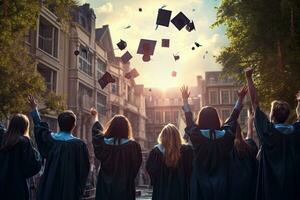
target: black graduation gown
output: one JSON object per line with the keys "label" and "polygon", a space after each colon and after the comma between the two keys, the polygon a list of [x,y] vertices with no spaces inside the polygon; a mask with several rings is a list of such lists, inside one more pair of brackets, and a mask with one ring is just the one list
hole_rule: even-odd
{"label": "black graduation gown", "polygon": [[193,121],[192,112],[185,112],[187,126],[185,130],[186,133],[189,137],[193,147],[194,151],[194,157],[192,174],[191,181],[191,200],[227,200],[229,197],[228,190],[229,192],[229,164],[230,160],[229,155],[233,148],[237,121],[240,111],[239,109],[234,109],[230,116],[230,117],[224,125],[220,130],[225,131],[225,135],[220,138],[215,138],[214,131],[216,130],[211,130],[211,136],[209,139],[201,134],[201,131],[198,127]]}
{"label": "black graduation gown", "polygon": [[85,143],[81,140],[77,138],[65,141],[59,141],[53,139],[47,123],[41,122],[35,126],[35,136],[38,148],[42,156],[46,159],[46,163],[43,176],[42,175],[38,190],[38,200],[75,200],[80,199],[85,189],[86,180],[88,175],[90,166],[89,161],[89,154]]}
{"label": "black graduation gown", "polygon": [[257,107],[255,114],[255,127],[261,144],[258,177],[257,194],[256,199],[259,200],[299,200],[300,198],[300,120],[292,125],[292,132],[284,133],[275,128],[275,125],[269,121],[266,115]]}
{"label": "black graduation gown", "polygon": [[[38,173],[41,167],[41,160],[38,152],[34,148],[30,139],[26,137],[21,136],[19,141],[12,149],[6,150],[0,150],[0,199],[7,200],[29,200],[29,193],[28,186],[26,180],[32,176]],[[4,128],[0,124],[0,145],[2,141],[2,136],[5,132]]]}
{"label": "black graduation gown", "polygon": [[101,167],[98,176],[96,192],[96,200],[131,200],[135,199],[135,183],[134,181],[137,174],[141,165],[142,159],[141,147],[138,143],[132,140],[124,144],[116,145],[105,144],[104,140],[103,129],[100,123],[96,122],[93,126],[92,131],[93,137],[92,139],[96,158],[101,162]]}
{"label": "black graduation gown", "polygon": [[181,148],[181,159],[179,163],[177,168],[169,167],[165,164],[164,159],[164,154],[160,151],[158,147],[153,148],[149,155],[149,157],[147,161],[146,166],[147,171],[150,176],[151,180],[151,185],[153,186],[153,190],[152,199],[155,200],[189,200],[190,178],[192,170],[192,166],[193,152],[191,146],[183,145]]}
{"label": "black graduation gown", "polygon": [[249,146],[249,150],[248,154],[244,155],[241,157],[238,153],[235,146],[230,155],[230,180],[229,182],[230,188],[229,190],[230,200],[254,200],[255,198],[256,186],[257,180],[258,162],[256,158],[257,152],[257,146],[255,142],[251,139],[244,140]]}

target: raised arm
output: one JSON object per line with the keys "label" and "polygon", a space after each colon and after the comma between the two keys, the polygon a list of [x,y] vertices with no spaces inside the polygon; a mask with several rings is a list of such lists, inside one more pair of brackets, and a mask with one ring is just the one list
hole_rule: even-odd
{"label": "raised arm", "polygon": [[28,98],[28,103],[31,109],[30,115],[32,118],[33,122],[35,126],[39,124],[40,124],[41,120],[38,110],[38,106],[37,102],[33,96],[31,95],[29,95]]}
{"label": "raised arm", "polygon": [[254,133],[253,129],[254,123],[254,113],[249,110],[248,111],[248,115],[247,130],[247,135],[246,139],[253,139]]}
{"label": "raised arm", "polygon": [[247,87],[245,86],[239,90],[237,94],[238,95],[238,99],[231,114],[230,113],[230,117],[225,121],[224,126],[226,128],[230,128],[233,134],[237,133],[236,132],[236,129],[237,121],[243,106],[243,102],[245,97],[247,93]]}
{"label": "raised arm", "polygon": [[90,111],[91,117],[94,124],[92,128],[92,143],[94,148],[94,152],[97,159],[101,161],[101,160],[103,153],[104,143],[103,138],[104,140],[103,128],[99,121],[98,117],[98,113],[96,109],[95,108],[91,108]]}
{"label": "raised arm", "polygon": [[253,72],[253,68],[247,68],[245,71],[246,78],[247,80],[248,88],[251,100],[252,107],[255,112],[256,110],[256,109],[259,105],[257,97],[256,87],[255,89],[254,83],[252,77]]}
{"label": "raised arm", "polygon": [[190,93],[188,89],[188,86],[182,86],[181,89],[181,91],[183,103],[184,104],[183,107],[184,113],[185,111],[186,125],[187,127],[191,127],[195,124],[193,120],[193,115],[191,111],[190,107],[188,103],[188,99],[190,95]]}

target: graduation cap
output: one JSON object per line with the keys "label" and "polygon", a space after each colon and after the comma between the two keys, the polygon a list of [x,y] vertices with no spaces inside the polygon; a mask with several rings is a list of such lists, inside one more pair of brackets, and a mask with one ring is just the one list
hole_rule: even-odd
{"label": "graduation cap", "polygon": [[118,48],[121,50],[125,49],[127,47],[127,43],[121,39],[119,40],[121,41],[117,43]]}
{"label": "graduation cap", "polygon": [[168,39],[162,39],[162,47],[169,47],[170,45],[170,40]]}
{"label": "graduation cap", "polygon": [[168,27],[169,25],[172,12],[173,11],[167,10],[160,8],[158,11],[158,13],[156,23],[157,27],[155,28],[157,29],[159,25]]}
{"label": "graduation cap", "polygon": [[191,30],[196,30],[194,24],[194,22],[192,21],[190,22],[186,25],[186,30],[189,32],[193,31]]}
{"label": "graduation cap", "polygon": [[139,12],[142,12],[142,8],[139,8]]}
{"label": "graduation cap", "polygon": [[135,68],[133,69],[129,72],[125,74],[125,78],[129,79],[133,79],[139,76],[139,73],[138,72]]}
{"label": "graduation cap", "polygon": [[143,61],[146,62],[150,61],[150,56],[154,54],[154,52],[156,44],[157,41],[153,40],[141,39],[138,47],[137,54],[142,54],[143,56]]}
{"label": "graduation cap", "polygon": [[203,45],[201,45],[197,42],[195,42],[196,47],[201,47]]}
{"label": "graduation cap", "polygon": [[173,54],[174,60],[176,61],[180,59],[180,56],[177,54]]}
{"label": "graduation cap", "polygon": [[179,12],[171,21],[174,25],[179,31],[189,23],[191,21],[181,12]]}
{"label": "graduation cap", "polygon": [[192,50],[195,50],[195,47],[192,47]]}
{"label": "graduation cap", "polygon": [[129,26],[124,27],[124,29],[127,29],[131,28],[131,25],[127,25]]}
{"label": "graduation cap", "polygon": [[127,50],[121,57],[122,62],[125,64],[129,62],[129,61],[132,57],[132,56]]}
{"label": "graduation cap", "polygon": [[115,80],[109,72],[106,72],[98,81],[102,89],[103,89],[110,83],[114,83],[115,81]]}
{"label": "graduation cap", "polygon": [[74,52],[75,56],[78,56],[80,52],[78,51],[80,50],[75,50]]}
{"label": "graduation cap", "polygon": [[176,71],[172,71],[171,75],[173,76],[171,77],[176,77],[177,73]]}

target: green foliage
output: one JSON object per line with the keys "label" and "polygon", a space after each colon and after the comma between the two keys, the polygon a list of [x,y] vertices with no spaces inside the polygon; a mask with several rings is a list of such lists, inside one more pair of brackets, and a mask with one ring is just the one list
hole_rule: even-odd
{"label": "green foliage", "polygon": [[240,80],[244,80],[243,70],[247,67],[254,66],[255,70],[255,82],[258,89],[260,102],[265,107],[269,107],[271,101],[275,99],[279,99],[287,101],[290,105],[295,106],[295,94],[300,88],[300,27],[300,0],[223,0],[217,10],[217,20],[213,26],[225,25],[226,29],[226,34],[229,38],[230,44],[222,50],[221,54],[217,57],[217,61],[222,64],[225,74],[233,76]]}
{"label": "green foliage", "polygon": [[[45,103],[51,110],[62,110],[62,98],[45,92],[45,85],[42,77],[36,71],[36,62],[35,58],[29,54],[24,42],[24,38],[30,29],[35,29],[39,13],[42,5],[38,0],[1,0],[0,5],[0,69],[0,118],[7,118],[10,113],[20,112],[24,112],[28,111],[27,102],[27,95],[30,94],[42,96],[45,101]],[[54,5],[54,13],[62,13],[63,6],[68,11],[74,4],[74,2],[70,0],[51,0],[47,3]],[[62,19],[67,17],[67,11],[63,14],[59,15]]]}

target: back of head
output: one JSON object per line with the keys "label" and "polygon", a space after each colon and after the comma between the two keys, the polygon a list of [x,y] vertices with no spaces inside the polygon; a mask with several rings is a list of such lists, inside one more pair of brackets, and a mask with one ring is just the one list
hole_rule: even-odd
{"label": "back of head", "polygon": [[277,123],[286,123],[284,122],[288,119],[290,112],[289,104],[288,103],[283,101],[278,101],[276,100],[271,103],[271,107],[270,118],[272,122]]}
{"label": "back of head", "polygon": [[165,149],[165,153],[164,157],[166,165],[170,167],[176,167],[180,159],[181,155],[181,146],[183,142],[183,141],[179,132],[175,125],[171,124],[169,124],[164,127],[159,135],[158,139],[158,143],[163,145],[163,146]]}
{"label": "back of head", "polygon": [[219,116],[217,111],[214,107],[208,106],[204,106],[200,111],[198,115],[197,123],[200,129],[218,129],[221,127],[220,122]]}
{"label": "back of head", "polygon": [[119,140],[123,138],[127,139],[131,139],[132,137],[132,129],[131,125],[129,121],[126,116],[120,115],[116,115],[107,123],[106,127],[107,127],[105,131],[104,132],[107,137],[114,137],[114,138]]}
{"label": "back of head", "polygon": [[29,120],[27,116],[22,114],[15,114],[11,119],[7,131],[3,136],[0,149],[9,149],[11,148],[19,142],[20,136],[28,136],[29,134],[29,124],[30,126]]}
{"label": "back of head", "polygon": [[60,130],[60,131],[71,132],[74,128],[76,125],[76,116],[73,111],[69,110],[67,110],[59,114],[58,118],[58,122]]}

